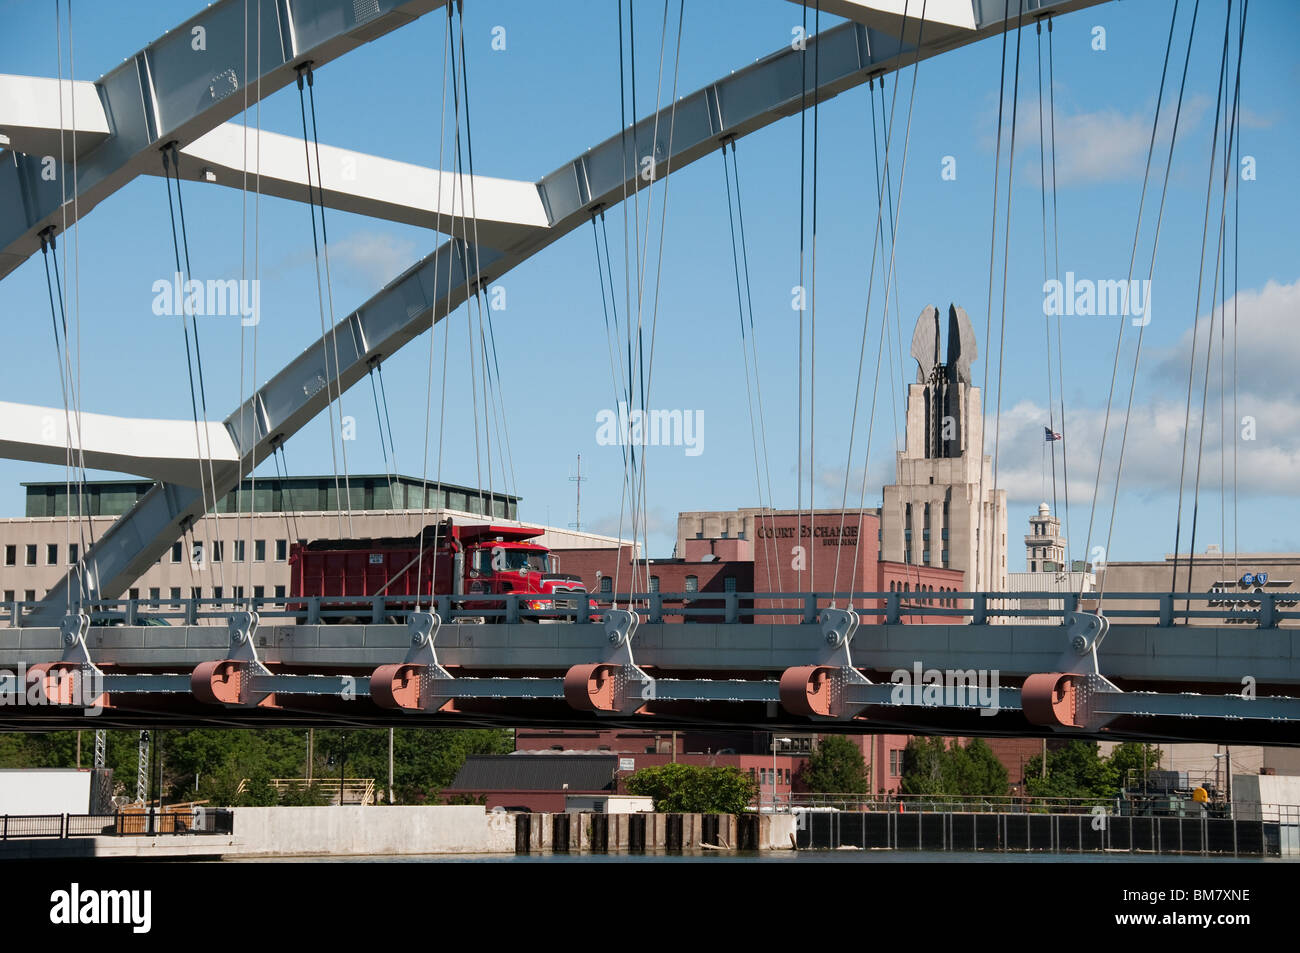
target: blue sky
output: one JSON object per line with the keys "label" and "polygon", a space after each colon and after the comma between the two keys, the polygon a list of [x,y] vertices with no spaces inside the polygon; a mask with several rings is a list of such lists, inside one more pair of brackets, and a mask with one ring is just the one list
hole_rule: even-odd
{"label": "blue sky", "polygon": [[[1300,334],[1300,195],[1294,167],[1300,118],[1300,6],[1279,0],[1251,3],[1242,80],[1241,154],[1254,157],[1257,178],[1240,183],[1237,417],[1254,416],[1257,439],[1238,442],[1238,547],[1243,551],[1300,551]],[[647,458],[651,556],[670,554],[677,511],[752,506],[757,499],[721,160],[711,156],[671,175],[651,407],[703,411],[703,453],[650,447]],[[583,526],[609,532],[619,524],[622,450],[596,444],[596,415],[613,404],[591,231],[574,232],[503,278],[508,307],[493,315],[521,517],[562,526],[574,519],[573,462],[583,454]],[[1125,278],[1172,2],[1135,0],[1064,15],[1055,26],[1060,272],[1095,279]],[[1199,314],[1195,291],[1226,0],[1203,0],[1159,246],[1111,559],[1158,558],[1173,547],[1191,329],[1207,323],[1219,199],[1210,206],[1210,251]],[[615,3],[478,0],[465,5],[476,173],[533,181],[617,130],[619,98]],[[972,315],[981,351],[973,376],[983,383],[1000,42],[995,38],[919,64],[896,255],[904,352],[921,308],[958,303]],[[78,231],[83,407],[124,416],[188,417],[189,399],[180,323],[151,313],[153,282],[173,272],[165,183],[141,177],[86,215]],[[869,93],[858,87],[820,107],[814,492],[818,506],[839,505],[846,465],[853,474],[848,501],[857,503],[884,280],[876,278],[855,459],[845,460],[876,215]],[[1042,428],[1048,423],[1034,30],[1024,30],[1009,252],[998,484],[1010,491],[1011,569],[1023,568],[1023,550],[1015,543],[1044,490]],[[800,119],[795,115],[738,142],[770,463],[778,507],[796,503],[797,318],[789,294],[798,277]],[[437,14],[380,39],[317,71],[316,100],[321,142],[430,166],[438,163],[444,16]],[[266,380],[320,333],[308,209],[297,203],[263,198],[260,229],[262,290],[256,378]],[[1082,554],[1119,317],[1063,317],[1065,444],[1070,455],[1071,547]],[[683,94],[787,44],[802,11],[785,0],[687,0],[678,85]],[[436,245],[427,230],[329,211],[335,317],[342,317]],[[0,302],[10,353],[1,399],[61,407],[42,264],[33,258],[4,280]],[[95,79],[190,14],[187,5],[141,2],[73,5],[76,78]],[[238,191],[187,183],[185,196],[195,277],[239,277],[243,209]],[[426,335],[385,363],[399,469],[421,473],[429,351]],[[1220,387],[1211,379],[1196,543],[1232,544],[1232,353],[1227,353],[1225,488],[1220,497]],[[52,76],[57,72],[53,8],[39,0],[0,1],[0,72]],[[476,483],[464,308],[453,317],[444,480]],[[240,399],[240,324],[212,317],[201,328],[211,416],[224,417]],[[894,422],[916,364],[899,368],[882,371],[865,502],[872,506],[893,474]],[[346,450],[352,473],[384,471],[370,389],[364,382],[341,398],[357,429]],[[638,112],[654,101],[662,4],[637,0]],[[324,414],[289,441],[286,458],[295,473],[331,472],[330,438]],[[63,468],[0,462],[0,515],[22,515],[21,480],[63,479]],[[288,87],[262,104],[262,128],[299,136],[297,91]],[[1200,335],[1182,539],[1186,547],[1205,334]],[[993,301],[994,339],[1000,322],[1006,142]],[[903,71],[892,166],[898,170],[912,73]],[[1170,83],[1176,83],[1192,4],[1181,4]],[[1122,417],[1134,335],[1128,331],[1115,413]],[[623,221],[616,211],[608,218],[620,289]],[[1103,501],[1114,478],[1113,442],[1103,469]],[[1137,277],[1144,278],[1151,229],[1144,227]],[[440,360],[435,363],[433,441],[436,447]],[[505,26],[506,50],[491,49],[494,26]],[[941,177],[945,155],[956,159],[956,179]],[[1105,28],[1106,50],[1092,49],[1097,26]],[[1104,534],[1106,508],[1100,509],[1092,543]],[[995,365],[985,403],[997,401]]]}

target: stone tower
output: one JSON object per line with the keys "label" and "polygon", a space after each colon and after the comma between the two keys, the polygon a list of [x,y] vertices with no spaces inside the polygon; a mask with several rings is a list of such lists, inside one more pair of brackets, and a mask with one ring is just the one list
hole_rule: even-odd
{"label": "stone tower", "polygon": [[1026,548],[1026,565],[1029,572],[1062,572],[1070,568],[1065,565],[1065,538],[1060,535],[1060,519],[1050,514],[1050,508],[1045,501],[1038,506],[1037,516],[1030,518],[1030,533],[1024,537]]}
{"label": "stone tower", "polygon": [[965,591],[1005,591],[1007,583],[1006,490],[993,491],[991,456],[981,453],[983,424],[980,389],[972,384],[971,363],[977,356],[976,338],[966,311],[953,305],[949,307],[946,359],[941,360],[939,310],[931,305],[922,311],[914,331],[910,353],[918,363],[917,381],[908,387],[905,449],[897,454],[895,484],[883,487],[880,549],[881,559],[963,570]]}

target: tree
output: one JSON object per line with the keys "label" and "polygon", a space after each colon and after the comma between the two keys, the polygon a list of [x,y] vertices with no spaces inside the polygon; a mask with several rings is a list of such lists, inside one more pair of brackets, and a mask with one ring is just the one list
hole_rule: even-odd
{"label": "tree", "polygon": [[1041,777],[1041,755],[1034,756],[1025,764],[1026,790],[1030,795],[1043,797],[1112,798],[1118,790],[1115,766],[1108,760],[1100,758],[1099,745],[1095,742],[1071,740],[1055,752],[1048,752],[1046,777]]}
{"label": "tree", "polygon": [[914,795],[945,794],[944,765],[947,746],[942,738],[911,737],[904,749],[900,791],[905,794]]}
{"label": "tree", "polygon": [[656,813],[743,813],[758,794],[758,786],[754,780],[734,767],[703,767],[673,763],[642,769],[626,779],[626,789],[630,794],[653,797]]}
{"label": "tree", "polygon": [[965,745],[940,738],[913,737],[904,750],[903,771],[900,787],[903,794],[922,795],[1001,796],[1008,794],[1008,778],[1006,770],[986,743],[979,739],[970,739]]}
{"label": "tree", "polygon": [[[302,729],[264,728],[260,729],[169,729],[150,733],[161,754],[164,799],[169,802],[200,800],[216,806],[322,802],[336,793],[340,766],[350,778],[367,777],[386,785],[388,766],[388,729],[343,730],[317,729],[311,776],[320,783],[324,793],[297,792],[277,798],[271,779],[303,777],[306,773],[306,737]],[[407,728],[394,731],[394,785],[397,803],[435,803],[442,789],[451,783],[468,755],[506,753],[514,749],[510,731],[499,729],[445,729]],[[45,767],[73,767],[76,763],[76,734],[72,731],[0,735],[0,768]],[[112,730],[107,733],[107,765],[114,771],[114,794],[134,799],[139,731]],[[91,765],[93,756],[93,733],[88,729],[83,737],[82,767]],[[328,755],[340,756],[346,751],[346,763],[327,768]],[[241,794],[238,789],[243,780],[249,781]]]}
{"label": "tree", "polygon": [[1158,745],[1145,744],[1140,742],[1125,742],[1116,746],[1110,754],[1109,761],[1114,769],[1117,783],[1122,789],[1130,780],[1139,785],[1147,772],[1158,769],[1162,754]]}
{"label": "tree", "polygon": [[800,775],[803,785],[814,793],[866,793],[870,787],[864,760],[860,748],[851,740],[841,735],[828,735],[820,739]]}

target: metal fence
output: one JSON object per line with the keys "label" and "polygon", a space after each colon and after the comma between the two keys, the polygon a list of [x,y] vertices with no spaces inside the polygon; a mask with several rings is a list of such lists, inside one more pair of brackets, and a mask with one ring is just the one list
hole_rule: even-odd
{"label": "metal fence", "polygon": [[[599,621],[601,610],[610,606],[635,609],[645,623],[680,622],[725,623],[753,622],[816,623],[825,605],[853,606],[865,624],[906,624],[923,618],[958,624],[1045,618],[1063,621],[1070,612],[1099,610],[1093,593],[1019,592],[978,593],[930,591],[761,593],[696,591],[671,593],[658,591],[643,593],[477,594],[441,595],[418,602],[411,596],[287,597],[90,600],[82,605],[96,626],[225,624],[231,613],[252,609],[268,622],[281,620],[303,624],[402,624],[413,610],[434,608],[444,621],[509,623],[563,621],[586,623]],[[1104,614],[1113,621],[1135,620],[1162,628],[1194,622],[1253,625],[1270,629],[1288,620],[1300,620],[1295,601],[1288,593],[1254,593],[1249,601],[1223,608],[1223,593],[1107,593]],[[17,628],[26,625],[39,602],[0,602],[0,621]],[[1034,608],[1022,608],[1022,602],[1033,602]]]}
{"label": "metal fence", "polygon": [[138,836],[228,834],[233,833],[233,812],[222,809],[207,809],[190,813],[148,811],[106,814],[0,815],[0,841],[17,839],[52,838],[60,839],[101,836]]}
{"label": "metal fence", "polygon": [[[1013,796],[825,794],[795,793],[777,795],[775,802],[770,795],[762,796],[759,802],[761,810],[782,813],[803,811],[842,812],[1050,814],[1063,815],[1102,813],[1127,816],[1169,812],[1150,810],[1151,806],[1170,799],[1116,797],[1092,798]],[[1300,826],[1300,806],[1248,801],[1213,804],[1178,798],[1179,805],[1185,815],[1221,812],[1221,816],[1233,817],[1243,820],[1264,820],[1292,826]]]}

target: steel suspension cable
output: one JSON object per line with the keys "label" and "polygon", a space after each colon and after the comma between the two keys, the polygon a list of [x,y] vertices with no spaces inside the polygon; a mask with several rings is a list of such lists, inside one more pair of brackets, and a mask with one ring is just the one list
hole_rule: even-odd
{"label": "steel suspension cable", "polygon": [[[769,531],[775,531],[774,501],[774,493],[770,470],[770,455],[768,450],[763,399],[761,389],[761,374],[759,369],[756,332],[753,317],[752,287],[749,268],[746,236],[735,140],[731,139],[732,176],[736,191],[736,205],[743,273],[750,330],[749,339],[755,378],[754,385],[759,417],[759,433],[762,440],[762,453],[767,487]],[[781,561],[778,557],[776,565],[778,591],[782,591],[781,570]],[[776,540],[773,532],[771,539]]]}
{"label": "steel suspension cable", "polygon": [[[317,119],[314,101],[314,71],[309,64],[306,71],[307,90],[310,107],[313,146],[315,155],[316,173],[316,187],[320,213],[321,243],[320,249],[324,260],[325,286],[329,310],[329,332],[334,361],[334,375],[339,378],[341,374],[332,290],[332,282],[325,205],[323,197],[323,180],[320,169],[320,152],[317,128]],[[338,439],[343,465],[345,503],[350,537],[353,533],[349,466],[346,447],[347,443],[342,433],[342,422],[344,418],[342,381],[338,380],[336,389],[340,423]],[[310,190],[310,174],[308,181]]]}
{"label": "steel suspension cable", "polygon": [[[1003,394],[1003,367],[1004,363],[1007,289],[1009,270],[1009,239],[1011,228],[1011,205],[1013,194],[1014,159],[1018,110],[1018,86],[1024,0],[1021,0],[1017,21],[1016,57],[1013,82],[1012,114],[1008,160],[1008,178],[1004,232],[1003,279],[998,364],[998,391],[995,413],[995,439],[993,459],[992,511],[994,539],[989,555],[1000,545],[1004,548],[1003,561],[1005,566],[1005,538],[999,545],[998,522],[999,505],[998,493],[1000,450],[1001,401]],[[995,563],[990,570],[990,584],[1001,590],[999,568]]]}
{"label": "steel suspension cable", "polygon": [[[732,203],[731,175],[726,153],[728,143],[724,142],[720,149],[724,170],[724,176],[736,293],[741,350],[744,369],[756,484],[760,507],[763,500],[763,488],[758,455],[758,439],[753,401],[753,391],[749,366],[749,354],[745,331],[745,311],[741,285],[740,256],[737,246],[735,219]],[[763,549],[768,578],[768,591],[772,592],[771,577],[770,537],[763,536]]]}
{"label": "steel suspension cable", "polygon": [[[1048,39],[1048,62],[1049,124],[1051,157],[1053,252],[1054,276],[1060,276],[1059,252],[1059,221],[1057,197],[1056,155],[1054,88],[1053,16],[1047,19]],[[1070,500],[1068,472],[1068,442],[1062,439],[1061,444],[1063,488],[1065,505],[1064,518],[1066,537],[1066,573],[1073,570],[1073,562],[1071,553]],[[1056,317],[1057,366],[1058,396],[1063,439],[1068,429],[1066,425],[1062,333],[1061,317],[1059,313]]]}
{"label": "steel suspension cable", "polygon": [[[886,346],[891,283],[896,277],[895,270],[898,230],[901,225],[903,206],[902,202],[910,140],[910,132],[925,24],[928,0],[923,0],[918,34],[917,53],[913,65],[900,174],[897,213],[891,229],[889,263],[884,275],[885,297],[873,384],[872,402],[869,414],[858,511],[857,543],[855,547],[850,580],[849,605],[851,609],[856,594],[858,558],[860,554],[868,472],[873,434],[881,364],[879,356]],[[870,308],[870,293],[869,289],[867,311],[864,317],[864,340]],[[885,169],[887,173],[890,144],[888,139],[886,144]],[[891,107],[891,136],[892,132],[893,107]],[[898,85],[896,81],[895,86],[895,105]],[[851,469],[851,458],[845,469]],[[878,208],[877,230],[880,225]],[[861,373],[861,361],[860,357],[859,378]]]}
{"label": "steel suspension cable", "polygon": [[[1183,69],[1176,105],[1157,214],[1148,271],[1148,286],[1153,275],[1171,172],[1174,149],[1176,142],[1199,6],[1198,0],[1194,5]],[[1116,479],[1103,558],[1109,552],[1117,506],[1128,432],[1145,328],[1143,323],[1139,328],[1135,349],[1133,367],[1116,470]],[[1101,478],[1101,464],[1110,413],[1110,400],[1108,396],[1106,420],[1103,427],[1102,451],[1099,455],[1098,472],[1096,479],[1085,552],[1091,555],[1091,530],[1096,508],[1096,500]],[[1159,120],[1160,98],[1158,94],[1157,105],[1147,163],[1149,169]],[[1120,344],[1124,328],[1122,321],[1116,347],[1115,368],[1112,372],[1112,393],[1118,365]],[[1105,573],[1098,588],[1098,612],[1104,603]],[[1177,12],[1176,2],[1171,19],[1169,44],[1171,48]],[[1135,229],[1134,256],[1140,230],[1142,203],[1140,198],[1138,223]],[[1161,83],[1162,91],[1169,58],[1168,48]],[[1146,182],[1145,175],[1141,199],[1145,198]]]}
{"label": "steel suspension cable", "polygon": [[[1207,344],[1198,437],[1197,462],[1193,493],[1193,508],[1191,534],[1189,546],[1188,579],[1187,591],[1190,597],[1195,556],[1195,544],[1199,506],[1199,488],[1204,449],[1208,389],[1215,320],[1214,300],[1218,297],[1227,207],[1227,196],[1230,168],[1229,162],[1236,134],[1239,81],[1233,101],[1231,118],[1227,112],[1227,94],[1226,85],[1219,91],[1223,100],[1226,142],[1224,151],[1221,211],[1214,269],[1214,281],[1210,298],[1210,324],[1207,335]],[[1221,85],[1226,83],[1227,47],[1231,29],[1231,0],[1229,0],[1228,18],[1225,24],[1225,52]],[[1239,76],[1241,47],[1244,42],[1244,32],[1239,37],[1237,70]],[[1190,609],[1190,598],[1186,608]],[[1243,0],[1243,7],[1249,1]],[[1219,419],[1222,426],[1222,412]]]}
{"label": "steel suspension cable", "polygon": [[[986,508],[983,491],[984,485],[984,448],[988,420],[987,409],[988,382],[991,357],[992,304],[995,269],[995,255],[998,213],[1005,86],[1007,40],[1010,20],[1008,15],[1004,20],[1000,69],[1000,78],[994,173],[989,262],[988,295],[986,309],[985,366],[982,386],[981,427],[979,457],[979,478],[977,482],[976,558],[975,591],[982,591],[989,586],[988,580],[981,582],[981,571],[984,567],[982,553],[984,546],[983,533],[984,513]],[[909,559],[911,547],[907,547]],[[992,557],[990,548],[990,571]]]}
{"label": "steel suspension cable", "polygon": [[[1207,180],[1202,240],[1199,260],[1196,302],[1192,317],[1192,348],[1190,357],[1182,452],[1172,572],[1171,593],[1176,592],[1184,482],[1188,438],[1190,434],[1190,413],[1197,348],[1198,331],[1197,326],[1202,298],[1205,256],[1208,239],[1209,209],[1214,179],[1223,88],[1226,78],[1232,0],[1228,0],[1219,78]],[[1212,350],[1214,316],[1212,291],[1210,323],[1206,345],[1207,352],[1206,363],[1208,376],[1209,355]],[[1198,501],[1193,500],[1193,514],[1197,509]],[[1189,590],[1190,588],[1191,558],[1189,556]],[[1217,282],[1218,263],[1214,267]],[[1199,452],[1197,473],[1199,478]]]}

